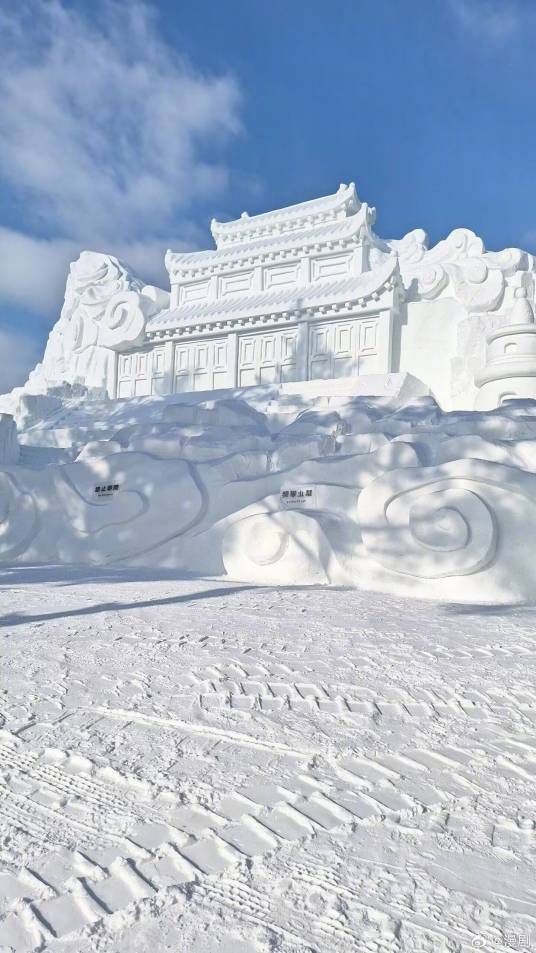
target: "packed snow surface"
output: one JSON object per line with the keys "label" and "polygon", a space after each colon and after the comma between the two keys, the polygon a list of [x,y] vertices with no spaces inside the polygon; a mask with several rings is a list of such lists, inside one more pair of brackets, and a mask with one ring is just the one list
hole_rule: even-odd
{"label": "packed snow surface", "polygon": [[1,734],[1,799],[0,950],[57,953],[369,953],[462,953],[536,948],[535,826],[536,718],[534,611],[530,608],[441,604],[337,588],[260,588],[218,579],[178,580],[162,570],[11,566],[2,569],[3,727]]}

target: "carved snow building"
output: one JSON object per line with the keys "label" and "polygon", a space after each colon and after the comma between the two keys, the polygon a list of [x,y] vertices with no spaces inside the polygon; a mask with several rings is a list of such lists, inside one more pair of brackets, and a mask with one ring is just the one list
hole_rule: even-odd
{"label": "carved snow building", "polygon": [[[482,240],[469,230],[457,229],[431,249],[425,231],[416,228],[400,240],[384,241],[374,233],[375,210],[359,200],[354,184],[342,185],[335,194],[285,208],[224,223],[211,221],[216,250],[165,254],[172,292],[144,286],[117,259],[86,252],[71,267],[63,311],[47,345],[39,386],[78,381],[91,387],[105,386],[110,396],[124,398],[288,382],[408,372],[423,381],[445,409],[493,406],[510,396],[536,396],[536,338],[518,327],[533,323],[536,269],[533,256],[517,249],[486,253]],[[496,334],[512,324],[519,328],[515,334]]]}
{"label": "carved snow building", "polygon": [[117,396],[199,390],[377,373],[386,374],[393,368],[392,343],[394,317],[404,299],[396,256],[388,253],[383,261],[371,262],[371,252],[377,243],[372,236],[373,209],[359,202],[353,184],[328,197],[287,208],[226,223],[211,222],[216,251],[165,255],[171,283],[171,309],[151,318],[146,327],[147,351],[118,357]]}

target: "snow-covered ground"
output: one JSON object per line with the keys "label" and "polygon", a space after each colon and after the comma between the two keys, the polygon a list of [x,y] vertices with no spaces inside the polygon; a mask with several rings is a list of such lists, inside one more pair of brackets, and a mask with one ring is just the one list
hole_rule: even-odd
{"label": "snow-covered ground", "polygon": [[0,951],[160,953],[345,953],[536,950],[535,823],[536,617],[534,608],[448,606],[343,589],[269,589],[215,580],[178,580],[169,572],[41,567],[4,567],[0,578],[3,670],[0,809],[2,849]]}

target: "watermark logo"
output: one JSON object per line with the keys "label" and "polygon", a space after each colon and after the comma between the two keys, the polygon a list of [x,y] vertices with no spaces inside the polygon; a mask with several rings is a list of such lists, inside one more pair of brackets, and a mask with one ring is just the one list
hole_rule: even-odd
{"label": "watermark logo", "polygon": [[504,940],[506,945],[512,947],[512,949],[524,952],[532,949],[530,932],[523,929],[518,930],[506,930],[504,933]]}
{"label": "watermark logo", "polygon": [[472,949],[486,951],[501,943],[520,953],[530,953],[535,949],[532,944],[531,933],[524,928],[509,928],[504,930],[502,940],[495,938],[486,938],[482,936],[475,936],[472,941]]}

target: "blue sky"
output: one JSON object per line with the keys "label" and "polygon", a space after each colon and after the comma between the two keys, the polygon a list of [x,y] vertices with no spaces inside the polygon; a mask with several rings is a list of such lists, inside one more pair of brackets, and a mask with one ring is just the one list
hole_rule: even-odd
{"label": "blue sky", "polygon": [[434,243],[458,225],[474,229],[491,249],[514,245],[536,252],[536,0],[293,0],[152,0],[0,1],[0,391],[21,382],[42,351],[49,330],[60,311],[68,265],[84,247],[121,255],[145,279],[165,284],[164,249],[210,247],[209,220],[278,207],[334,191],[341,182],[355,181],[361,198],[378,207],[377,232],[388,239],[423,226]]}

